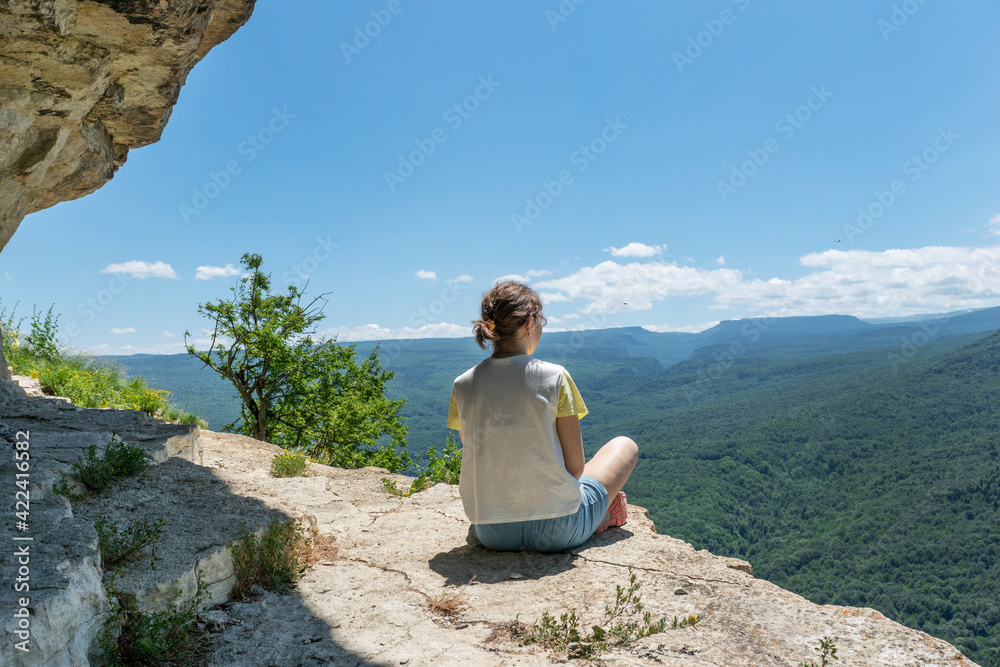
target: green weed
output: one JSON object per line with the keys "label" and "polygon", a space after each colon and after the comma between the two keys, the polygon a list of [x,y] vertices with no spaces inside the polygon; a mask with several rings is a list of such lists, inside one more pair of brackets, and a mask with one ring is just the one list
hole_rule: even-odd
{"label": "green weed", "polygon": [[824,636],[821,641],[819,647],[813,649],[820,653],[821,662],[819,664],[809,661],[801,662],[799,667],[826,667],[831,664],[829,660],[839,660],[836,655],[837,649],[831,637]]}
{"label": "green weed", "polygon": [[196,576],[197,593],[194,598],[184,605],[176,605],[181,591],[176,593],[167,611],[139,612],[132,601],[119,595],[115,585],[116,572],[109,573],[105,583],[110,603],[107,617],[98,638],[99,644],[109,667],[129,667],[135,665],[201,665],[210,650],[206,644],[200,641],[204,635],[192,626],[202,603],[211,596],[203,584],[203,572],[199,569]]}
{"label": "green weed", "polygon": [[58,330],[58,315],[53,315],[54,303],[43,317],[41,312],[33,308],[33,313],[31,319],[31,329],[25,340],[34,354],[45,359],[53,360],[60,357],[59,347],[56,340],[56,334]]}
{"label": "green weed", "polygon": [[233,600],[247,599],[251,586],[255,585],[284,594],[292,588],[303,568],[299,546],[305,539],[304,529],[294,520],[282,522],[275,518],[259,540],[255,532],[248,529],[246,523],[241,526],[239,537],[229,543],[237,579],[233,591]]}
{"label": "green weed", "polygon": [[[111,569],[137,559],[146,547],[154,545],[159,538],[163,527],[166,523],[166,519],[160,519],[156,521],[142,520],[134,522],[121,531],[102,516],[95,521],[104,570]],[[152,554],[152,560],[155,564],[155,548]]]}
{"label": "green weed", "polygon": [[[97,444],[92,444],[87,450],[86,457],[81,457],[71,466],[79,479],[91,492],[99,492],[105,489],[116,479],[133,475],[148,468],[150,463],[142,449],[127,445],[114,433],[102,456],[97,455]],[[73,493],[64,472],[60,482],[53,486],[54,492],[64,495],[73,500],[82,497]]]}
{"label": "green weed", "polygon": [[[558,620],[546,610],[539,621],[528,628],[516,620],[510,629],[513,635],[526,644],[537,644],[558,652],[565,652],[571,658],[592,658],[610,649],[625,646],[645,637],[666,631],[666,617],[653,622],[649,612],[645,612],[638,592],[641,586],[630,567],[628,588],[617,585],[614,603],[605,607],[604,616],[601,622],[591,626],[589,632],[581,629],[581,619],[574,611],[561,614]],[[692,615],[682,619],[674,618],[672,628],[693,627],[703,619],[701,615]]]}
{"label": "green weed", "polygon": [[272,459],[270,471],[271,476],[281,478],[304,476],[309,464],[309,459],[305,455],[290,451],[284,451]]}

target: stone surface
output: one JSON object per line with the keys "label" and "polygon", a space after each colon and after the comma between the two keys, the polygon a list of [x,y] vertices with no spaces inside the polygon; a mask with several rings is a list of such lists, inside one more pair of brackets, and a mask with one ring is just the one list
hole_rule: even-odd
{"label": "stone surface", "polygon": [[[817,605],[765,581],[753,579],[744,560],[717,557],[668,536],[656,534],[643,509],[631,505],[629,523],[596,536],[581,547],[564,554],[498,553],[487,551],[472,537],[455,487],[441,485],[403,500],[380,492],[383,473],[373,469],[354,471],[312,466],[313,478],[274,479],[265,475],[275,449],[240,436],[202,432],[205,462],[233,494],[252,497],[290,517],[305,516],[338,547],[335,559],[309,569],[296,594],[282,597],[267,592],[258,601],[229,604],[230,616],[241,621],[217,635],[214,665],[427,664],[524,665],[549,664],[558,657],[542,649],[491,638],[495,630],[517,619],[531,624],[546,610],[556,614],[575,609],[586,620],[599,620],[605,605],[613,600],[615,584],[625,584],[630,564],[639,577],[643,602],[654,617],[705,616],[695,629],[672,630],[644,639],[629,649],[603,656],[605,665],[794,665],[816,657],[815,649],[824,635],[834,638],[842,665],[973,665],[949,644],[895,623],[874,610]],[[456,617],[438,617],[430,610],[431,602],[444,594],[455,595],[465,605]],[[326,479],[326,491],[316,484],[316,479]],[[673,594],[682,587],[688,595]]]}
{"label": "stone surface", "polygon": [[226,39],[249,19],[255,0],[171,0],[165,3],[142,0],[7,0],[0,3],[0,251],[4,247],[26,214],[88,194],[105,184],[125,161],[129,150],[157,142],[190,70],[213,47]]}
{"label": "stone surface", "polygon": [[[578,612],[585,627],[599,619],[632,568],[640,580],[642,601],[654,617],[704,616],[696,628],[670,629],[600,658],[603,665],[795,665],[814,658],[822,636],[833,637],[843,665],[974,665],[947,643],[898,624],[869,609],[817,605],[752,575],[749,562],[716,556],[656,531],[642,507],[630,506],[628,524],[597,535],[575,550],[558,554],[489,552],[472,537],[455,487],[440,485],[405,499],[383,493],[381,478],[407,479],[378,469],[343,470],[312,464],[307,477],[278,479],[269,476],[270,462],[281,449],[242,436],[201,431],[200,461],[175,457],[70,509],[62,497],[49,494],[36,508],[50,526],[37,546],[50,552],[40,563],[36,581],[50,597],[35,614],[36,642],[48,642],[48,662],[30,662],[12,652],[0,654],[2,664],[86,664],[107,603],[100,582],[92,520],[100,516],[122,526],[137,519],[166,520],[161,541],[121,574],[118,586],[146,609],[163,609],[174,600],[194,597],[194,570],[201,568],[217,608],[204,612],[198,622],[212,632],[212,665],[546,665],[563,658],[539,647],[519,645],[504,629],[517,619],[530,625],[544,613]],[[234,576],[228,544],[246,527],[258,531],[273,520],[300,519],[328,548],[315,556],[294,594],[281,596],[254,586],[251,600],[228,603]],[[112,411],[72,409],[45,398],[21,398],[0,406],[4,438],[30,423],[35,442],[88,432],[87,421],[93,414],[100,431]],[[7,618],[0,627],[0,651],[7,651],[11,628]],[[441,615],[441,601],[451,601],[452,614]],[[2,564],[3,577],[12,577],[8,559]],[[0,472],[5,480],[11,475],[7,461]]]}
{"label": "stone surface", "polygon": [[22,375],[12,375],[10,379],[20,387],[28,397],[40,397],[44,395],[42,388],[38,379]]}
{"label": "stone surface", "polygon": [[[0,577],[4,583],[0,591],[0,665],[85,665],[96,650],[95,640],[108,605],[93,519],[71,508],[68,500],[51,489],[63,473],[72,476],[71,463],[78,461],[92,443],[102,452],[114,432],[130,445],[141,447],[153,462],[180,456],[189,467],[202,460],[197,426],[169,425],[132,410],[79,409],[63,398],[30,396],[21,385],[37,387],[37,381],[22,377],[21,384],[0,379],[0,445],[5,453],[0,462],[0,482],[5,490],[4,504],[6,519],[0,523],[0,541],[7,546],[0,551]],[[18,622],[12,615],[21,596],[29,599],[31,652],[16,650]],[[26,529],[20,530],[14,520],[17,500],[16,491],[26,492],[28,499]],[[22,563],[14,548],[28,545],[27,564]],[[20,592],[12,587],[21,575],[29,589]],[[25,460],[16,458],[17,451],[28,451],[27,470],[22,470]],[[27,490],[16,486],[18,481],[27,482]],[[26,576],[19,572],[24,564],[29,569]]]}

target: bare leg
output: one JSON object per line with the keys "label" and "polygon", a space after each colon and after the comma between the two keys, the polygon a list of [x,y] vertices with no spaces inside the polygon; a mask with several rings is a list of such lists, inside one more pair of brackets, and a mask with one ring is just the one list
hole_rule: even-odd
{"label": "bare leg", "polygon": [[638,460],[638,448],[635,442],[628,437],[618,436],[605,444],[585,466],[583,474],[598,479],[609,493],[609,502],[614,500],[615,496],[621,491]]}

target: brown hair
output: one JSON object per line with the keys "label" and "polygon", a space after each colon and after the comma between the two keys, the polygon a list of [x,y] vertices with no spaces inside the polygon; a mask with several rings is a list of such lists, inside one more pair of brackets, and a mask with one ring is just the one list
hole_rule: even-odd
{"label": "brown hair", "polygon": [[512,281],[505,281],[497,284],[483,296],[481,307],[481,319],[473,321],[473,331],[476,343],[484,350],[487,342],[494,344],[499,341],[515,337],[520,329],[532,319],[540,318],[544,326],[545,319],[542,315],[542,301],[536,292],[524,284]]}

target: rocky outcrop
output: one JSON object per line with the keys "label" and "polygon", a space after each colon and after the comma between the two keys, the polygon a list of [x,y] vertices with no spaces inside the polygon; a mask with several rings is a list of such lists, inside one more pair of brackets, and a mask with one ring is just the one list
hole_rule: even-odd
{"label": "rocky outcrop", "polygon": [[73,476],[72,464],[78,461],[92,444],[101,452],[115,434],[131,446],[140,447],[151,462],[158,463],[179,458],[191,465],[202,462],[198,427],[162,423],[134,410],[80,409],[66,399],[41,396],[37,381],[16,375],[20,383],[0,379],[0,443],[5,454],[0,459],[0,484],[3,488],[5,520],[0,523],[0,541],[8,547],[0,551],[0,609],[5,610],[0,622],[0,664],[10,667],[36,665],[84,665],[97,654],[96,638],[107,611],[107,599],[93,518],[74,509],[66,498],[53,492],[53,486],[65,476],[79,492],[85,489]]}
{"label": "rocky outcrop", "polygon": [[167,3],[142,0],[8,0],[0,3],[0,251],[4,247],[26,214],[91,193],[112,178],[114,171],[125,162],[128,150],[158,141],[190,70],[210,49],[227,38],[249,19],[255,0],[171,0]]}
{"label": "rocky outcrop", "polygon": [[[0,435],[12,440],[15,430],[32,430],[31,531],[38,558],[31,561],[33,654],[13,650],[17,619],[7,614],[0,622],[0,665],[88,664],[107,608],[93,523],[99,516],[121,527],[138,520],[165,521],[160,542],[118,576],[115,586],[143,609],[164,609],[175,599],[193,599],[198,569],[211,598],[206,605],[223,605],[203,615],[203,624],[214,630],[212,664],[239,667],[258,665],[548,665],[559,656],[515,641],[507,630],[515,620],[531,624],[545,613],[578,612],[584,628],[597,621],[632,568],[640,580],[642,601],[654,618],[703,617],[695,628],[669,629],[601,657],[605,665],[794,665],[817,658],[816,649],[824,635],[834,639],[841,665],[974,665],[948,643],[894,622],[872,609],[817,605],[754,576],[749,562],[718,557],[656,531],[642,508],[631,506],[628,524],[593,537],[581,547],[559,554],[489,552],[472,537],[455,487],[441,485],[403,499],[384,493],[382,469],[344,470],[311,464],[308,477],[276,479],[268,471],[279,448],[241,436],[200,431],[187,450],[167,426],[127,411],[77,409],[65,402],[29,397],[13,383],[0,381]],[[321,542],[296,593],[281,596],[258,589],[250,601],[228,602],[235,579],[229,543],[245,529],[258,530],[274,520],[300,519]],[[155,460],[176,452],[158,466],[72,507],[51,492],[46,468],[58,469],[72,452],[103,436],[111,425]],[[11,582],[16,564],[6,550],[0,551],[0,575]],[[12,489],[13,470],[7,459],[0,463],[0,478]],[[11,545],[14,533],[9,522],[0,525],[0,539]],[[3,610],[17,608],[8,591],[0,595]]]}

